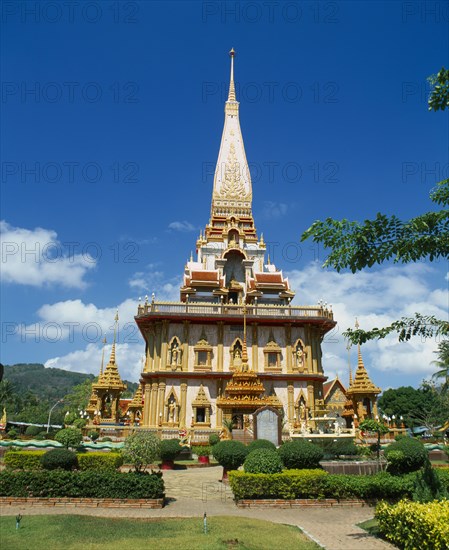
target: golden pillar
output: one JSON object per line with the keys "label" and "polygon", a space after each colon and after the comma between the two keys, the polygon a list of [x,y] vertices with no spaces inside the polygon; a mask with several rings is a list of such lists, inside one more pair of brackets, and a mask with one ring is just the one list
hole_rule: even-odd
{"label": "golden pillar", "polygon": [[142,422],[144,427],[149,427],[150,425],[150,418],[151,396],[151,388],[150,384],[145,384],[144,399],[143,417]]}
{"label": "golden pillar", "polygon": [[159,323],[156,323],[155,331],[154,346],[154,358],[155,356],[154,365],[154,371],[158,371],[160,370],[161,348],[161,323],[157,322]]}
{"label": "golden pillar", "polygon": [[312,372],[314,373],[318,373],[318,348],[317,343],[318,345],[316,331],[312,329]]}
{"label": "golden pillar", "polygon": [[183,346],[182,367],[182,371],[186,372],[187,371],[189,370],[189,327],[190,329],[189,321],[184,321],[183,324]]}
{"label": "golden pillar", "polygon": [[180,427],[186,427],[186,417],[187,395],[187,382],[184,380],[181,381],[180,390],[181,388],[180,397],[180,419],[179,423]]}
{"label": "golden pillar", "polygon": [[154,370],[154,326],[151,326],[149,330],[148,337],[148,338],[147,360],[146,365],[146,372],[150,372]]}
{"label": "golden pillar", "polygon": [[223,371],[223,347],[224,327],[224,323],[222,322],[218,322],[217,327],[217,340],[218,344],[217,345],[217,371]]}
{"label": "golden pillar", "polygon": [[168,320],[163,320],[162,324],[161,341],[162,339],[161,346],[161,370],[166,370],[167,360],[168,333],[169,324]]}
{"label": "golden pillar", "polygon": [[312,371],[312,357],[313,353],[312,348],[312,336],[310,327],[305,327],[305,344],[306,352],[305,371],[311,373]]}
{"label": "golden pillar", "polygon": [[309,382],[307,387],[308,401],[307,405],[313,417],[314,414],[315,408],[315,390],[313,382]]}
{"label": "golden pillar", "polygon": [[155,380],[151,386],[151,395],[152,393],[151,402],[150,422],[150,426],[156,426],[157,424],[156,418],[157,414],[157,400],[158,384]]}
{"label": "golden pillar", "polygon": [[256,372],[258,372],[258,328],[256,323],[252,325],[252,369]]}
{"label": "golden pillar", "polygon": [[158,393],[158,405],[157,409],[158,413],[156,421],[158,426],[163,420],[164,409],[165,403],[165,393],[166,385],[165,381],[161,381],[159,382]]}
{"label": "golden pillar", "polygon": [[288,383],[287,390],[288,388],[288,420],[292,425],[294,421],[294,387],[293,383]]}
{"label": "golden pillar", "polygon": [[286,352],[287,357],[286,358],[286,365],[287,373],[291,373],[292,371],[292,357],[291,336],[291,325],[286,323],[285,328]]}

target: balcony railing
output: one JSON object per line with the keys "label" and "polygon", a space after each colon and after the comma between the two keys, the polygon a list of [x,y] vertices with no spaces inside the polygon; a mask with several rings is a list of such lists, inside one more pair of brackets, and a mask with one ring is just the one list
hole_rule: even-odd
{"label": "balcony railing", "polygon": [[[154,302],[139,303],[137,314],[139,316],[143,316],[155,314],[171,314],[175,315],[184,314],[203,316],[213,315],[243,317],[244,313],[244,306],[240,304],[228,304],[216,303],[216,304],[197,302]],[[258,304],[259,305],[246,305],[246,313],[247,317],[278,317],[309,318],[321,318],[333,320],[333,313],[331,308],[323,306],[294,306]]]}

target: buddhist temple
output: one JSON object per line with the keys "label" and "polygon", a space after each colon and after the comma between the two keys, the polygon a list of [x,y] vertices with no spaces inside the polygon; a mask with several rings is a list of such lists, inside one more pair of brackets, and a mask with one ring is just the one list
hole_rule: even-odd
{"label": "buddhist temple", "polygon": [[250,426],[254,414],[267,406],[282,415],[283,423],[293,429],[297,419],[312,419],[323,412],[323,384],[326,380],[322,363],[321,343],[325,334],[336,325],[331,309],[324,305],[293,305],[294,292],[283,272],[270,261],[263,236],[258,234],[252,212],[253,191],[239,118],[239,103],[236,96],[234,77],[235,52],[231,49],[229,94],[224,109],[224,124],[214,178],[209,220],[196,242],[196,252],[185,264],[178,302],[158,301],[156,295],[139,304],[135,320],[145,341],[145,361],[140,381],[143,389],[143,411],[140,425],[165,437],[176,437],[180,429],[192,430],[195,441],[206,441],[211,432],[219,432],[224,424],[231,421],[235,427]]}

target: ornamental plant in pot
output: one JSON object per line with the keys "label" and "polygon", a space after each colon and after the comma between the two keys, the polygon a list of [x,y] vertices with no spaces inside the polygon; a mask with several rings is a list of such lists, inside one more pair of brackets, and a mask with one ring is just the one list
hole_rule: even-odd
{"label": "ornamental plant in pot", "polygon": [[201,463],[205,464],[209,464],[209,458],[211,451],[211,447],[209,446],[195,446],[192,448],[192,452],[198,456],[198,462]]}
{"label": "ornamental plant in pot", "polygon": [[182,449],[178,439],[171,439],[167,440],[162,440],[160,454],[162,462],[161,469],[165,470],[174,469],[174,459],[178,456]]}

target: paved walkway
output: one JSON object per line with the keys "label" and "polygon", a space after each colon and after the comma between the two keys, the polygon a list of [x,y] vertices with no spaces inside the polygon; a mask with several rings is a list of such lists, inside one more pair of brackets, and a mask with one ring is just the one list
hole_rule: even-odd
{"label": "paved walkway", "polygon": [[162,517],[166,518],[181,517],[200,517],[206,512],[208,516],[229,515],[258,519],[297,526],[324,548],[328,550],[392,550],[392,546],[369,535],[355,525],[373,517],[373,508],[329,508],[279,509],[268,508],[252,509],[238,509],[233,502],[231,489],[219,481],[222,471],[221,467],[205,468],[164,472],[164,477],[168,502],[163,509],[152,510],[132,508],[91,508],[87,507],[65,508],[57,508],[42,506],[6,506],[0,511],[1,515],[34,514],[68,514],[91,515],[107,517],[124,517],[135,518]]}

